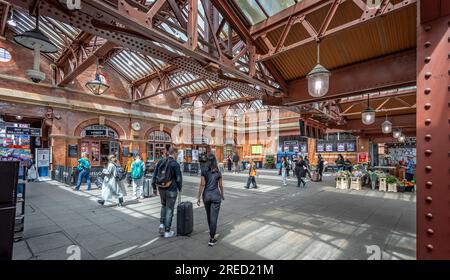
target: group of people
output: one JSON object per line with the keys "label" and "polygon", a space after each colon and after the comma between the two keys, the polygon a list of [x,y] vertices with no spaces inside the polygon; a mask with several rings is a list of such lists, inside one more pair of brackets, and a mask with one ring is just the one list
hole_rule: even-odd
{"label": "group of people", "polygon": [[[174,236],[175,232],[171,230],[173,217],[177,199],[181,193],[183,182],[182,174],[180,165],[177,161],[177,150],[171,147],[166,151],[163,159],[159,161],[155,168],[151,185],[159,193],[161,204],[159,234],[166,238],[170,238]],[[143,183],[145,171],[145,164],[139,155],[135,155],[133,160],[128,162],[123,169],[115,155],[108,155],[108,165],[102,170],[103,178],[102,189],[100,197],[97,202],[102,205],[109,203],[116,204],[122,208],[124,204],[124,198],[127,194],[126,182],[126,177],[123,173],[128,174],[133,188],[133,195],[135,199],[143,198]],[[217,241],[217,224],[221,203],[225,199],[222,175],[219,169],[217,161],[214,155],[211,154],[207,156],[206,168],[202,169],[201,178],[197,199],[197,205],[200,206],[203,200],[206,213],[210,237],[208,243],[209,246],[214,246]],[[77,184],[74,190],[79,190],[83,179],[86,179],[87,185],[87,191],[91,189],[90,171],[91,167],[87,153],[83,153],[81,158],[79,159],[77,168],[79,172]]]}
{"label": "group of people", "polygon": [[233,170],[234,174],[235,174],[239,172],[239,157],[237,153],[233,153],[232,155],[228,155],[227,160],[227,166],[228,172],[232,172]]}
{"label": "group of people", "polygon": [[[299,155],[294,163],[290,158],[286,157],[282,157],[281,159],[280,174],[282,177],[283,182],[283,186],[287,186],[287,180],[289,176],[289,171],[292,170],[294,174],[297,178],[298,184],[297,182],[297,187],[301,187],[301,185],[306,188],[306,183],[305,179],[307,176],[311,179],[313,179],[311,173],[312,170],[308,156],[303,157]],[[324,161],[321,155],[319,153],[318,158],[318,163],[315,172],[317,175],[316,181],[322,181],[323,174],[324,168]]]}
{"label": "group of people", "polygon": [[342,154],[338,154],[338,156],[335,162],[337,169],[337,171],[343,171],[347,170],[348,171],[352,171],[352,165],[351,161],[347,160],[345,160]]}

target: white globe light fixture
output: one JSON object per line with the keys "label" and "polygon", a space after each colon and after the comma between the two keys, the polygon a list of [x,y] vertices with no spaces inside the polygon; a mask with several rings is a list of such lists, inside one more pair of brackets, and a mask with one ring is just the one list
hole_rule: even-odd
{"label": "white globe light fixture", "polygon": [[95,95],[101,95],[107,91],[110,87],[107,83],[103,81],[100,75],[98,61],[97,59],[97,65],[96,72],[94,80],[88,81],[85,86]]}
{"label": "white globe light fixture", "polygon": [[372,109],[369,105],[369,94],[368,96],[368,102],[367,107],[362,113],[362,120],[363,124],[368,125],[370,125],[374,123],[375,121],[375,110]]}
{"label": "white globe light fixture", "polygon": [[329,83],[330,71],[328,70],[320,64],[320,46],[318,43],[317,48],[317,65],[307,74],[308,84],[308,90],[309,94],[313,97],[321,97],[327,94],[329,87]]}
{"label": "white globe light fixture", "polygon": [[26,48],[33,50],[34,54],[33,69],[26,70],[27,75],[34,83],[39,83],[45,79],[45,73],[40,71],[40,53],[56,53],[58,50],[57,46],[50,41],[50,40],[39,28],[40,19],[39,14],[39,8],[37,11],[35,28],[18,35],[14,36],[14,41],[20,45]]}
{"label": "white globe light fixture", "polygon": [[383,122],[382,127],[382,131],[384,134],[388,134],[392,132],[392,124],[387,118],[387,117],[386,115],[386,120]]}
{"label": "white globe light fixture", "polygon": [[398,139],[400,143],[401,141],[402,143],[405,142],[406,138],[407,137],[403,134],[401,134]]}
{"label": "white globe light fixture", "polygon": [[400,129],[397,129],[393,131],[393,137],[397,139],[402,135],[402,133]]}

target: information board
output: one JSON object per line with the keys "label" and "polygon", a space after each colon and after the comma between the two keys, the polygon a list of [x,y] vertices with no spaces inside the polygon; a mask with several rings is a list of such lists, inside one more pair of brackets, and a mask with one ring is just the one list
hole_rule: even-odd
{"label": "information board", "polygon": [[325,146],[325,151],[328,152],[333,152],[333,144],[329,143],[328,142]]}
{"label": "information board", "polygon": [[8,126],[7,128],[6,126],[6,134],[9,135],[22,135],[40,137],[41,135],[41,130],[40,128],[36,128],[18,127],[12,127]]}
{"label": "information board", "polygon": [[325,150],[325,145],[323,144],[317,144],[317,152],[324,152]]}
{"label": "information board", "polygon": [[344,152],[346,151],[345,147],[346,149],[346,144],[344,143],[337,143],[337,151],[340,152]]}

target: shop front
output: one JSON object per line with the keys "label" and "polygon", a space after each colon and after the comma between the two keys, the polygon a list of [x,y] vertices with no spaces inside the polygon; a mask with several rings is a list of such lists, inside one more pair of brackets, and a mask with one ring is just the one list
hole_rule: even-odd
{"label": "shop front", "polygon": [[104,125],[91,125],[84,128],[81,132],[81,153],[88,153],[89,160],[91,161],[92,166],[102,166],[107,164],[108,161],[107,156],[113,154],[120,160],[120,150],[119,135],[116,130],[108,126]]}
{"label": "shop front", "polygon": [[164,131],[154,131],[149,134],[148,138],[147,147],[147,161],[150,162],[157,162],[163,158],[164,158],[164,154],[166,150],[167,150],[173,145],[172,140],[170,134]]}

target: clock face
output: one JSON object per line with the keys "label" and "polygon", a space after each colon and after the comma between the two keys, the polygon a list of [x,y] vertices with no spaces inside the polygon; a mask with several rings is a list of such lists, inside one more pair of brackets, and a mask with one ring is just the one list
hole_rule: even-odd
{"label": "clock face", "polygon": [[140,131],[141,127],[140,123],[136,122],[132,124],[132,126],[133,130],[138,131]]}

